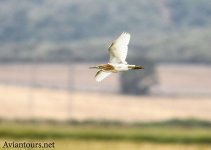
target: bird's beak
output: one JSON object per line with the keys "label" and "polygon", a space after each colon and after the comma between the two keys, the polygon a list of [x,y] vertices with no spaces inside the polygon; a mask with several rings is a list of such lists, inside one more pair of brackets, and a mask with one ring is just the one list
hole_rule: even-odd
{"label": "bird's beak", "polygon": [[132,69],[144,69],[144,67],[142,66],[136,66]]}

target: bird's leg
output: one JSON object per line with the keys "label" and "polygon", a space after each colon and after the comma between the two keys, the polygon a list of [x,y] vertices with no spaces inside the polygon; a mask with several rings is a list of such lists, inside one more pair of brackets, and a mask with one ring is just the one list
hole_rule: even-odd
{"label": "bird's leg", "polygon": [[89,67],[89,69],[98,69],[98,67],[96,66],[92,67]]}

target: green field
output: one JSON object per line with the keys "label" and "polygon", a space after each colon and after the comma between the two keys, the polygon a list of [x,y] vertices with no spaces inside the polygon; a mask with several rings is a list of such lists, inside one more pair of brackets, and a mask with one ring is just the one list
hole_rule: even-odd
{"label": "green field", "polygon": [[32,142],[46,142],[51,141],[55,142],[55,148],[58,149],[66,149],[64,148],[81,150],[86,149],[90,150],[105,149],[146,149],[172,149],[179,150],[183,149],[198,150],[206,150],[211,149],[211,128],[209,123],[201,122],[202,123],[197,122],[189,124],[185,122],[176,123],[172,124],[168,122],[164,123],[152,124],[138,124],[134,125],[113,123],[115,124],[97,123],[68,124],[66,123],[62,124],[54,123],[39,123],[23,122],[19,123],[15,122],[0,122],[0,138],[1,148],[5,141],[12,141],[19,142],[23,141]]}
{"label": "green field", "polygon": [[130,124],[123,124],[116,122],[111,123],[103,122],[87,122],[83,123],[73,122],[69,123],[41,122],[1,122],[0,127],[0,138],[11,138],[18,139],[22,138],[35,139],[58,139],[91,140],[100,140],[131,141],[143,142],[164,143],[200,143],[207,144],[211,143],[211,130],[210,123],[201,121],[172,121],[160,123]]}

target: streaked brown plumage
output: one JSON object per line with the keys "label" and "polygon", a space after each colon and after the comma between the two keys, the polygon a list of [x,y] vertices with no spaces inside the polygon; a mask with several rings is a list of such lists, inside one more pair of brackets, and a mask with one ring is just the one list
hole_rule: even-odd
{"label": "streaked brown plumage", "polygon": [[143,66],[131,65],[127,64],[127,63],[125,60],[127,56],[128,46],[130,39],[130,34],[128,33],[122,33],[111,45],[108,50],[109,50],[110,60],[108,64],[104,64],[98,65],[94,67],[89,67],[99,69],[95,76],[96,81],[100,82],[101,81],[105,78],[112,73],[118,73],[116,72],[126,71],[134,69],[144,69],[144,67]]}

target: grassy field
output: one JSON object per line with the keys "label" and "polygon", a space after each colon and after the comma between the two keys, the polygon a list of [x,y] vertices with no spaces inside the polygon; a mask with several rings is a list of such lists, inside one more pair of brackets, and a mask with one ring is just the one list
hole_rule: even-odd
{"label": "grassy field", "polygon": [[0,98],[0,118],[15,119],[27,119],[31,118],[46,119],[65,120],[69,119],[84,120],[117,120],[130,122],[137,121],[153,121],[168,120],[174,118],[184,119],[193,118],[205,120],[211,120],[211,102],[209,96],[197,96],[193,97],[189,96],[177,96],[173,97],[155,96],[129,96],[104,93],[82,92],[69,92],[64,90],[52,89],[37,88],[14,86],[9,86],[1,85],[0,88]]}
{"label": "grassy field", "polygon": [[[55,149],[94,150],[157,150],[211,150],[211,126],[209,121],[211,120],[211,103],[209,94],[205,95],[156,96],[130,96],[100,92],[70,91],[64,89],[50,88],[42,88],[18,85],[20,80],[20,83],[30,82],[34,80],[45,84],[58,82],[62,85],[68,81],[69,77],[68,67],[64,68],[53,68],[44,66],[39,70],[33,70],[39,75],[35,77],[27,66],[20,71],[15,65],[13,69],[4,65],[0,72],[1,81],[5,83],[0,85],[0,117],[9,120],[26,120],[31,119],[46,120],[50,119],[52,123],[42,122],[41,123],[0,121],[0,149],[5,141],[25,142],[40,142],[55,141]],[[178,66],[174,68],[168,66],[158,68],[160,71],[159,77],[161,86],[165,92],[165,87],[171,87],[172,92],[179,91],[181,83],[184,88],[189,89],[189,85],[194,88],[198,87],[201,89],[210,89],[210,75],[211,71],[210,67],[203,67],[199,68],[198,72],[192,67],[187,74],[185,66],[179,70],[175,70]],[[75,81],[75,84],[80,85],[79,82],[88,85],[96,84],[93,79],[94,71],[88,75],[89,81],[83,76],[87,75],[76,68],[75,73],[80,74]],[[88,120],[117,121],[113,122],[115,125],[97,123],[91,124],[82,124],[75,122],[72,124],[54,123],[55,120],[61,122],[70,120],[71,119],[81,122]],[[168,120],[174,118],[184,120],[192,118],[206,120],[197,122],[191,120],[182,122],[164,123],[153,124],[144,122],[161,121]],[[100,84],[100,87],[108,88],[112,85],[118,87],[117,76],[112,77],[104,83]],[[141,124],[131,125],[134,122],[141,122]],[[120,125],[118,121],[129,124]],[[6,83],[12,81],[10,86]],[[176,72],[181,72],[179,77]],[[111,88],[111,91],[116,90]],[[199,83],[199,77],[201,82]],[[53,74],[53,76],[48,75]]]}
{"label": "grassy field", "polygon": [[[93,141],[87,140],[75,140],[69,139],[71,140],[65,139],[55,139],[57,140],[53,140],[55,143],[55,148],[52,149],[61,150],[66,150],[64,149],[73,150],[211,150],[211,145],[205,144],[188,144],[190,145],[184,144],[169,144],[157,143],[141,142],[121,141],[99,141],[91,140]],[[1,147],[5,141],[12,142],[10,141],[15,141],[13,140],[15,139],[0,139],[0,141]],[[36,141],[32,140],[27,140],[29,139],[25,140],[15,140],[17,142],[34,142]],[[51,140],[40,140],[38,141],[35,142],[46,142],[48,141],[52,142],[53,141]],[[14,148],[7,148],[7,150],[14,150]],[[0,149],[4,149],[5,148],[1,148],[0,146]]]}
{"label": "grassy field", "polygon": [[134,121],[153,121],[168,120],[174,118],[185,119],[190,118],[194,118],[206,120],[211,120],[211,102],[209,96],[197,96],[193,97],[189,96],[176,97],[148,96],[132,96],[109,94],[86,92],[69,92],[64,90],[36,88],[13,86],[9,86],[1,85],[0,88],[0,98],[0,118],[5,118],[12,119],[16,118],[23,119],[34,118],[47,119],[66,120],[71,118],[79,120],[111,120]]}
{"label": "grassy field", "polygon": [[15,122],[0,122],[0,142],[1,148],[5,141],[10,142],[14,141],[17,142],[55,142],[55,149],[95,150],[101,149],[102,150],[125,150],[134,149],[149,150],[153,149],[158,150],[170,150],[211,150],[211,124],[207,123],[205,127],[203,122],[198,124],[198,126],[185,126],[181,124],[180,125],[172,126],[166,123],[157,125],[153,124],[133,125],[119,125],[87,124],[67,124],[55,123],[51,124],[47,123],[31,123],[23,122],[19,123]]}
{"label": "grassy field", "polygon": [[[120,85],[119,80],[120,74],[112,74],[112,77],[106,78],[105,81],[99,84],[95,82],[94,77],[96,70],[88,69],[91,66],[95,66],[95,63],[91,64],[87,64],[76,64],[72,65],[68,64],[8,64],[0,64],[0,83],[7,83],[15,85],[35,85],[43,87],[53,87],[62,88],[73,87],[78,90],[89,91],[100,91],[114,93],[118,93],[120,90]],[[211,82],[210,78],[211,74],[211,65],[187,64],[164,64],[156,66],[156,73],[158,80],[158,84],[153,87],[153,92],[161,94],[190,94],[188,95],[206,94],[211,95]]]}
{"label": "grassy field", "polygon": [[0,137],[17,138],[43,139],[48,138],[56,138],[60,139],[62,138],[90,140],[113,140],[122,141],[123,140],[130,141],[153,142],[158,143],[211,143],[211,125],[207,126],[189,126],[179,125],[175,126],[165,125],[148,125],[150,124],[142,125],[115,125],[109,124],[111,125],[93,123],[91,124],[76,125],[58,124],[49,124],[37,123],[33,124],[29,123],[6,123],[2,122],[0,125]]}

